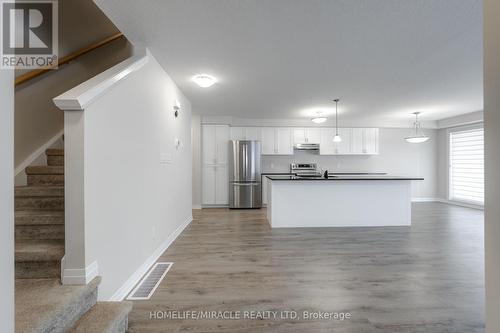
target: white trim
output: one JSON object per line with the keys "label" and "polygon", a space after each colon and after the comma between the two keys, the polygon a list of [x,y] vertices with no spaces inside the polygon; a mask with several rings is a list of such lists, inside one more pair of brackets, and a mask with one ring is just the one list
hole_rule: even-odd
{"label": "white trim", "polygon": [[[130,293],[130,295],[125,299],[130,300],[146,300],[150,299],[159,285],[173,265],[175,263],[171,262],[158,262],[153,265],[149,271],[141,280],[137,285]],[[165,271],[155,285],[148,295],[145,297],[136,297],[132,296],[141,286],[144,281],[148,278],[151,273],[159,264],[169,264],[168,268]]]}
{"label": "white trim", "polygon": [[126,281],[111,297],[108,301],[123,301],[125,298],[135,286],[156,262],[158,259],[175,240],[192,221],[194,217],[190,216],[172,233],[168,236],[152,254]]}
{"label": "white trim", "polygon": [[438,202],[441,200],[438,198],[424,198],[416,197],[411,199],[412,202]]}
{"label": "white trim", "polygon": [[25,170],[25,168],[29,166],[42,155],[43,155],[46,149],[48,149],[54,145],[54,143],[62,137],[64,133],[64,130],[62,130],[59,132],[45,143],[39,148],[31,154],[22,162],[16,167],[14,173],[16,177],[18,175]]}
{"label": "white trim", "polygon": [[65,257],[63,257],[61,261],[61,281],[63,285],[86,285],[96,277],[98,276],[98,265],[97,261],[92,262],[92,263],[83,269],[65,269],[64,267]]}
{"label": "white trim", "polygon": [[192,205],[192,209],[194,210],[198,210],[202,209],[202,206],[200,205]]}
{"label": "white trim", "polygon": [[443,203],[458,206],[464,207],[481,210],[484,210],[484,206],[480,205],[473,204],[462,202],[445,199],[439,198],[438,197],[437,201]]}
{"label": "white trim", "polygon": [[149,52],[144,56],[134,56],[118,64],[107,70],[88,80],[53,99],[54,104],[60,109],[65,111],[72,110],[83,110],[90,104],[97,99],[107,90],[130,74],[138,70],[148,62],[149,58]]}

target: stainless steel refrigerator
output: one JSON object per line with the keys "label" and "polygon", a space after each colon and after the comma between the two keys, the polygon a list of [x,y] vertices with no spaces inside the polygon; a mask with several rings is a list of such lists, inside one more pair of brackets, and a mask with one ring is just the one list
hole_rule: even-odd
{"label": "stainless steel refrigerator", "polygon": [[262,206],[261,175],[261,145],[260,141],[241,140],[230,140],[229,145],[229,208],[259,208]]}

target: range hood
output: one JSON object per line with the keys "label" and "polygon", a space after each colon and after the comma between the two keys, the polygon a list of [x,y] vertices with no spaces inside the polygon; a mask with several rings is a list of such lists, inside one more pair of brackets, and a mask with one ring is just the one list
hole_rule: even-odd
{"label": "range hood", "polygon": [[298,143],[300,144],[295,144],[294,148],[295,150],[304,151],[319,151],[320,145],[315,143]]}

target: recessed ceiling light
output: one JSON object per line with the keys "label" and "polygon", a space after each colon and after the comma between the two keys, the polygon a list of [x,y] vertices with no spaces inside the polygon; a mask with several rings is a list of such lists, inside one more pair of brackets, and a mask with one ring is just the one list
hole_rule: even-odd
{"label": "recessed ceiling light", "polygon": [[207,88],[211,86],[217,82],[217,80],[212,76],[205,74],[201,74],[193,77],[192,80],[194,82],[198,85],[203,88]]}

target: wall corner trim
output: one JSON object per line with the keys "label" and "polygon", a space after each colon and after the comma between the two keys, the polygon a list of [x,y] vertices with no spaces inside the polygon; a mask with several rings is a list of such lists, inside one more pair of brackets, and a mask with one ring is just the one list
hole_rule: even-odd
{"label": "wall corner trim", "polygon": [[64,111],[82,111],[90,104],[101,96],[105,92],[113,86],[125,78],[130,74],[138,70],[149,61],[149,51],[144,55],[136,55],[118,64],[90,79],[62,94],[53,99],[54,104],[60,109]]}
{"label": "wall corner trim", "polygon": [[123,301],[130,292],[134,287],[147,272],[158,259],[168,248],[189,224],[193,221],[193,217],[189,216],[180,226],[169,235],[151,255],[146,260],[125,282],[111,297],[108,301]]}
{"label": "wall corner trim", "polygon": [[64,267],[65,257],[61,261],[61,280],[63,285],[86,285],[96,277],[98,276],[98,265],[97,261],[92,262],[92,263],[83,269],[68,269]]}

